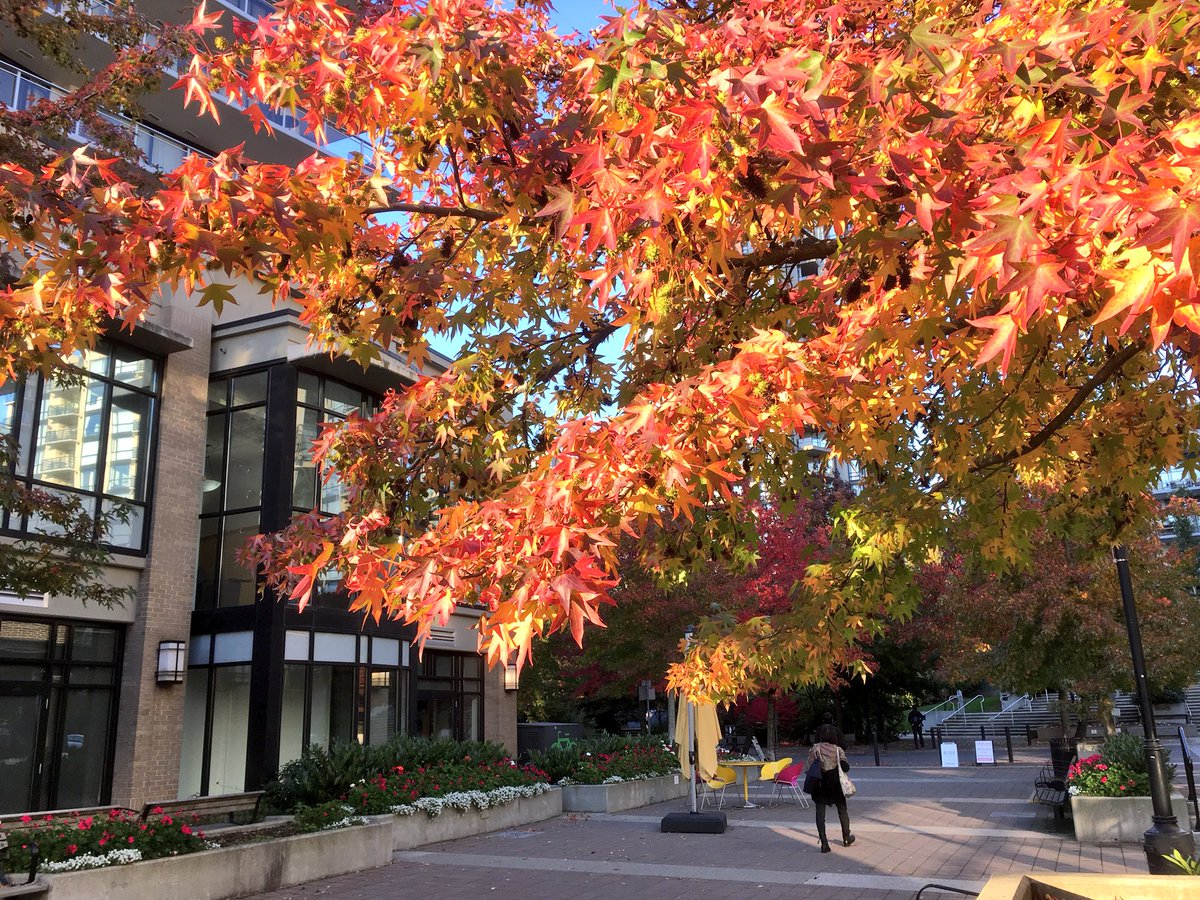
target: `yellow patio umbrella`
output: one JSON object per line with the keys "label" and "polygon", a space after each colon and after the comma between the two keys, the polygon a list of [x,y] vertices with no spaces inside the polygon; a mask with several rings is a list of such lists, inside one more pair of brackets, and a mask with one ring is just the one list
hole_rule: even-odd
{"label": "yellow patio umbrella", "polygon": [[[716,708],[712,703],[697,702],[693,704],[695,709],[697,757],[697,767],[702,780],[708,781],[715,775],[717,766],[717,746],[721,738],[720,728]],[[676,741],[678,741],[681,770],[685,778],[691,778],[691,770],[687,742],[689,734],[687,716],[688,702],[679,704],[675,731]]]}

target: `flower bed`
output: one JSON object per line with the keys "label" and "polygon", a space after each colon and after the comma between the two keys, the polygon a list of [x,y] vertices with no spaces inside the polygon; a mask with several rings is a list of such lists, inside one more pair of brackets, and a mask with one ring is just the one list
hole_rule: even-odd
{"label": "flower bed", "polygon": [[550,781],[561,786],[612,784],[654,778],[672,774],[679,769],[678,759],[669,746],[657,739],[633,737],[612,737],[577,742],[565,747],[554,747],[540,753],[531,753],[533,763],[546,773]]}
{"label": "flower bed", "polygon": [[115,808],[105,816],[49,816],[37,821],[28,816],[23,817],[21,826],[6,832],[9,843],[9,868],[15,871],[28,871],[30,859],[30,844],[37,842],[41,860],[40,871],[54,873],[102,867],[197,852],[208,848],[204,833],[197,827],[195,818],[182,822],[160,811],[143,822],[134,812]]}
{"label": "flower bed", "polygon": [[398,851],[435,843],[520,827],[558,816],[563,812],[562,790],[542,783],[522,788],[502,788],[489,794],[486,809],[476,805],[474,797],[469,800],[449,795],[440,798],[423,800],[393,816],[393,849]]}
{"label": "flower bed", "polygon": [[396,812],[407,806],[424,809],[439,809],[449,801],[451,805],[465,803],[467,809],[475,802],[487,803],[492,792],[547,785],[546,774],[532,766],[520,766],[506,758],[496,762],[478,763],[467,757],[458,763],[406,771],[403,766],[396,766],[391,773],[377,775],[352,786],[342,799],[357,813],[368,815]]}
{"label": "flower bed", "polygon": [[1145,772],[1133,772],[1118,763],[1110,765],[1104,762],[1104,757],[1099,753],[1081,759],[1072,765],[1068,772],[1069,793],[1073,796],[1108,797],[1132,797],[1149,795],[1149,778]]}

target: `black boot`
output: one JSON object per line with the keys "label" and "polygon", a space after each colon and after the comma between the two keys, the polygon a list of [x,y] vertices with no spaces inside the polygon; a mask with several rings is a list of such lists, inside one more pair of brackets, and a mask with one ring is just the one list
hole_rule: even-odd
{"label": "black boot", "polygon": [[850,834],[845,835],[843,840],[844,846],[848,847],[854,843],[856,839],[854,835]]}
{"label": "black boot", "polygon": [[820,845],[820,853],[827,853],[831,852],[831,847],[827,841],[822,841]]}

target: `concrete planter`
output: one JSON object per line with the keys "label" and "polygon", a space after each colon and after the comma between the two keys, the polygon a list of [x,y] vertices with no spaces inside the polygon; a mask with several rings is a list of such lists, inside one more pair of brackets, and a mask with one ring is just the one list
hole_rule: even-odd
{"label": "concrete planter", "polygon": [[1025,875],[1003,875],[990,878],[979,896],[979,900],[1044,900],[1048,897],[1066,895],[1079,898],[1099,898],[1105,900],[1118,896],[1122,900],[1193,900],[1197,895],[1196,878],[1187,876],[1044,873]]}
{"label": "concrete planter", "polygon": [[[1150,797],[1092,797],[1076,795],[1070,799],[1076,839],[1082,842],[1141,842],[1145,832],[1152,823],[1152,806]],[[1182,796],[1174,795],[1172,799],[1173,808],[1181,827],[1187,827],[1189,816],[1187,801]]]}
{"label": "concrete planter", "polygon": [[559,816],[563,810],[563,795],[561,789],[555,788],[536,797],[524,798],[486,810],[461,811],[446,808],[438,816],[431,818],[421,811],[408,816],[392,816],[392,849],[400,850],[517,827]]}
{"label": "concrete planter", "polygon": [[219,900],[263,893],[287,886],[390,864],[392,851],[391,816],[371,817],[369,824],[118,866],[45,876],[53,900],[93,900],[100,897],[119,897],[123,900],[160,900],[169,896],[197,900]]}
{"label": "concrete planter", "polygon": [[608,813],[645,806],[683,797],[687,794],[688,788],[686,781],[679,773],[649,779],[611,784],[591,785],[569,785],[562,788],[562,806],[564,811],[577,812],[595,812]]}

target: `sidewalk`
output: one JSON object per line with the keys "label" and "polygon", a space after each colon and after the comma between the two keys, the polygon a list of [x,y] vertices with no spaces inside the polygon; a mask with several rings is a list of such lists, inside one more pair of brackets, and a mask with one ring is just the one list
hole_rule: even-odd
{"label": "sidewalk", "polygon": [[[265,896],[271,900],[296,900],[320,897],[361,900],[408,894],[438,898],[516,894],[520,900],[605,900],[609,898],[772,898],[848,900],[912,900],[916,890],[930,881],[977,891],[991,874],[1034,871],[1145,872],[1145,856],[1138,845],[1080,845],[1069,835],[1054,833],[1051,813],[1028,802],[1034,778],[1049,752],[1036,746],[1025,764],[951,769],[932,768],[933,751],[881,754],[882,768],[873,767],[873,755],[852,754],[853,776],[860,792],[849,801],[855,844],[847,849],[835,840],[832,854],[819,854],[813,812],[789,803],[770,808],[740,810],[741,795],[730,787],[725,798],[731,828],[725,835],[661,834],[658,823],[665,813],[688,808],[686,800],[611,815],[571,814],[524,828],[397,853],[389,867],[286,889]],[[773,786],[751,784],[751,802],[768,803]],[[831,838],[839,835],[835,811],[831,816]],[[948,898],[960,895],[927,892],[926,896]]]}

